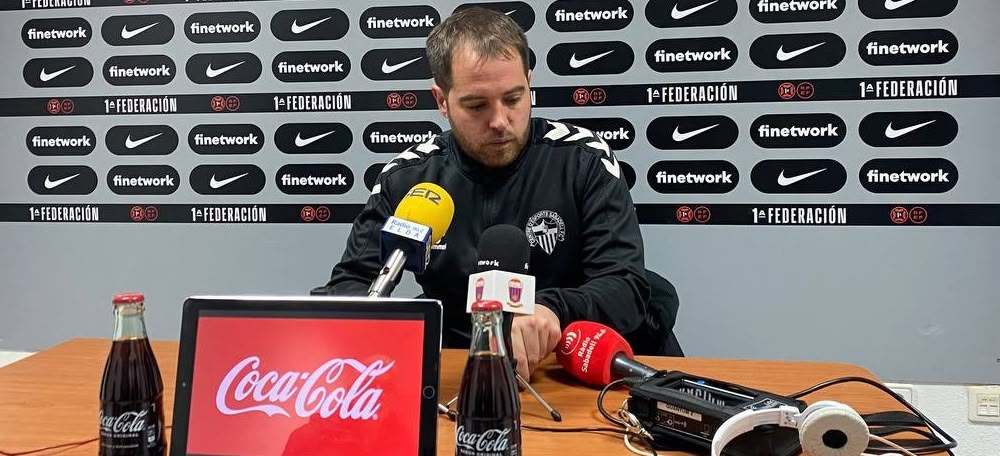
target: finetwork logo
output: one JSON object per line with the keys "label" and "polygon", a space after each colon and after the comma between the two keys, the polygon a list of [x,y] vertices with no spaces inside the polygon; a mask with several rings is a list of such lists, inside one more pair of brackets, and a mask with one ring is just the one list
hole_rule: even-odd
{"label": "finetwork logo", "polygon": [[547,63],[549,68],[553,73],[564,76],[606,74],[620,74],[630,69],[634,62],[634,54],[632,48],[626,43],[619,41],[603,41],[597,42],[562,43],[552,47],[547,56]]}
{"label": "finetwork logo", "polygon": [[31,169],[27,177],[28,186],[35,193],[41,195],[88,195],[96,189],[98,181],[96,173],[90,167],[74,165],[59,165],[57,166],[37,166]]}
{"label": "finetwork logo", "polygon": [[90,128],[83,126],[61,126],[57,127],[33,127],[26,136],[26,146],[31,153],[38,156],[82,156],[89,155],[96,147],[96,136]]}
{"label": "finetwork logo", "polygon": [[942,17],[948,15],[957,8],[958,0],[859,0],[859,7],[862,13],[869,18],[876,19],[919,18],[932,17]]}
{"label": "finetwork logo", "polygon": [[870,114],[863,118],[859,127],[860,136],[865,143],[874,147],[941,147],[949,144],[957,138],[959,127],[957,120],[948,113],[940,111],[925,111],[923,112],[879,112]]}
{"label": "finetwork logo", "polygon": [[953,59],[957,53],[959,45],[957,37],[948,30],[940,29],[926,29],[924,30],[897,30],[872,32],[863,37],[858,47],[861,58],[868,64],[880,66],[889,65],[934,65],[947,63]]}
{"label": "finetwork logo", "polygon": [[69,48],[85,46],[91,40],[92,30],[90,23],[81,17],[71,17],[69,18],[33,19],[26,22],[22,28],[21,33],[22,41],[28,46],[35,49],[46,48]]}
{"label": "finetwork logo", "polygon": [[353,173],[347,166],[340,164],[287,164],[278,169],[275,176],[275,181],[279,190],[286,194],[312,194],[335,195],[345,194],[353,187],[354,181]]}
{"label": "finetwork logo", "polygon": [[501,12],[510,17],[522,28],[524,32],[528,32],[533,26],[535,21],[535,16],[534,9],[529,4],[519,1],[511,2],[464,3],[458,6],[453,12],[457,12],[472,7],[480,7],[490,9]]}
{"label": "finetwork logo", "polygon": [[654,26],[660,28],[689,27],[716,26],[728,24],[736,17],[739,8],[736,0],[649,0],[646,5],[645,12],[648,21]]}
{"label": "finetwork logo", "polygon": [[117,56],[111,57],[104,63],[103,70],[104,78],[109,84],[117,86],[146,85],[165,85],[172,81],[176,73],[176,66],[173,60],[165,55],[137,55],[135,56]]}
{"label": "finetwork logo", "polygon": [[585,2],[581,2],[570,0],[558,0],[550,4],[546,12],[546,19],[551,29],[560,32],[596,31],[607,30],[619,30],[628,26],[631,22],[634,15],[634,10],[630,2],[623,0],[597,0]]}
{"label": "finetwork logo", "polygon": [[755,165],[751,172],[751,182],[759,192],[773,194],[787,194],[791,193],[810,194],[830,194],[835,193],[842,189],[847,181],[847,172],[844,166],[835,160],[827,159],[797,159],[793,160],[764,160]]}
{"label": "finetwork logo", "polygon": [[37,58],[29,60],[25,65],[22,73],[25,81],[28,85],[38,88],[67,87],[81,87],[89,84],[93,77],[93,66],[87,59],[80,57],[66,57],[64,58]]}
{"label": "finetwork logo", "polygon": [[263,131],[255,125],[249,124],[205,124],[196,126],[189,132],[188,141],[189,146],[196,154],[209,155],[230,154],[245,155],[257,153],[262,149],[265,141]]}
{"label": "finetwork logo", "polygon": [[194,13],[186,19],[184,28],[187,38],[194,43],[219,43],[250,42],[257,38],[260,32],[260,22],[257,16],[247,11],[235,11],[231,12],[211,13]]}
{"label": "finetwork logo", "polygon": [[412,6],[374,7],[365,10],[360,17],[360,26],[362,33],[371,38],[419,38],[426,37],[430,32],[440,21],[440,14],[433,7],[426,5],[416,5]]}
{"label": "finetwork logo", "polygon": [[758,22],[769,23],[807,22],[830,21],[837,19],[844,11],[845,3],[849,0],[750,0],[750,13]]}
{"label": "finetwork logo", "polygon": [[958,181],[959,175],[957,167],[947,159],[941,158],[908,158],[904,159],[874,159],[864,164],[859,171],[859,178],[863,187],[871,193],[942,193],[947,192],[954,188]]}
{"label": "finetwork logo", "polygon": [[144,155],[169,155],[175,151],[179,143],[178,133],[168,125],[117,125],[109,129],[105,137],[105,144],[112,154],[123,156]]}
{"label": "finetwork logo", "polygon": [[432,76],[425,48],[397,48],[395,49],[373,49],[365,53],[361,62],[362,71],[367,78],[373,80],[413,80],[430,79]]}
{"label": "finetwork logo", "polygon": [[751,59],[758,67],[766,69],[807,68],[833,67],[840,63],[846,55],[846,44],[842,38],[832,33],[806,33],[804,34],[768,35],[759,37],[751,44],[750,53]]}
{"label": "finetwork logo", "polygon": [[102,26],[102,36],[106,43],[113,46],[132,46],[163,45],[171,40],[175,32],[173,22],[168,16],[160,14],[153,14],[149,15],[113,16],[105,20]]}
{"label": "finetwork logo", "polygon": [[690,116],[660,117],[653,119],[647,127],[646,133],[648,142],[659,150],[715,149],[726,149],[735,143],[739,135],[739,129],[735,121],[725,116],[716,116]]}
{"label": "finetwork logo", "polygon": [[353,143],[353,136],[351,130],[342,123],[332,122],[328,123],[293,123],[280,125],[275,132],[274,139],[276,147],[282,152],[288,154],[339,154],[347,151]]}
{"label": "finetwork logo", "polygon": [[757,118],[752,124],[750,130],[751,139],[759,146],[763,148],[829,148],[839,145],[847,135],[847,125],[839,116],[829,113],[817,113],[815,114],[784,114],[764,115]]}
{"label": "finetwork logo", "polygon": [[376,122],[367,126],[362,134],[364,144],[371,152],[398,154],[410,146],[428,141],[435,136],[442,134],[442,129],[437,123],[425,121],[417,122]]}
{"label": "finetwork logo", "polygon": [[287,51],[279,53],[272,62],[272,72],[277,79],[287,83],[302,82],[334,82],[343,80],[350,73],[351,64],[347,55],[340,51],[332,50],[324,51]]}
{"label": "finetwork logo", "polygon": [[110,169],[107,175],[107,185],[112,192],[119,195],[168,195],[174,193],[180,186],[180,177],[178,173],[173,167],[166,165],[119,165]]}
{"label": "finetwork logo", "polygon": [[347,15],[341,10],[333,8],[325,9],[281,10],[273,16],[270,25],[271,30],[273,35],[280,40],[287,41],[337,40],[346,35],[350,25]]}
{"label": "finetwork logo", "polygon": [[658,193],[669,194],[705,194],[712,193],[719,194],[731,192],[739,184],[739,174],[737,169],[731,162],[720,160],[667,160],[654,163],[647,172],[647,181],[651,188]]}
{"label": "finetwork logo", "polygon": [[731,68],[736,62],[739,56],[738,46],[731,40],[724,37],[707,37],[703,38],[661,39],[653,42],[646,50],[646,63],[652,70],[663,73],[670,72],[705,71],[722,71]]}
{"label": "finetwork logo", "polygon": [[634,141],[635,135],[635,128],[630,121],[624,118],[567,118],[558,121],[585,128],[590,130],[597,136],[601,137],[610,146],[613,151],[618,151],[623,150],[631,146]]}
{"label": "finetwork logo", "polygon": [[262,73],[262,64],[258,57],[251,53],[240,53],[196,54],[189,58],[186,64],[186,72],[189,79],[198,84],[219,84],[250,83],[256,81]]}

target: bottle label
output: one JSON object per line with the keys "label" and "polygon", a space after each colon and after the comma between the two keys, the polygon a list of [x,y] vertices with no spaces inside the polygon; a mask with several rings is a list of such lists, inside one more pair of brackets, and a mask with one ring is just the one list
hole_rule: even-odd
{"label": "bottle label", "polygon": [[519,455],[520,432],[517,421],[511,419],[491,420],[487,422],[480,420],[460,420],[457,426],[455,441],[456,450],[455,454],[459,456],[515,456]]}
{"label": "bottle label", "polygon": [[144,447],[152,449],[162,446],[163,432],[163,426],[157,406],[156,401],[145,401],[132,403],[110,402],[103,402],[99,413],[100,445],[102,449],[115,450],[139,449]]}

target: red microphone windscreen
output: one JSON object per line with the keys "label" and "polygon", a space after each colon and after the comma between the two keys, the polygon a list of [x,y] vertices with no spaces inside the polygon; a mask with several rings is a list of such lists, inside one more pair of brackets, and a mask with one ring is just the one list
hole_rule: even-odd
{"label": "red microphone windscreen", "polygon": [[621,335],[611,328],[599,323],[587,321],[579,321],[569,324],[563,332],[561,342],[556,348],[556,356],[563,368],[576,378],[587,384],[597,386],[604,386],[612,381],[611,362],[614,355],[620,352],[626,354],[630,359],[634,356],[631,348]]}

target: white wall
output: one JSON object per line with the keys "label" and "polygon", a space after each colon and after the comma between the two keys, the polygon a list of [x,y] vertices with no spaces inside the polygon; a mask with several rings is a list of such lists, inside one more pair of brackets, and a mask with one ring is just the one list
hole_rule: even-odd
{"label": "white wall", "polygon": [[[962,385],[892,384],[911,388],[913,395],[907,398],[926,415],[960,443],[955,452],[956,456],[1000,456],[1000,425],[973,423],[968,420],[967,409],[967,387]],[[31,352],[8,351],[0,351],[0,368],[31,355]]]}

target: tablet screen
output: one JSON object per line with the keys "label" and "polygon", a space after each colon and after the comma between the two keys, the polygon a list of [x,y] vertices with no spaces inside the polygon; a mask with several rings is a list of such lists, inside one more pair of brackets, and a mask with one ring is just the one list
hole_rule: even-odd
{"label": "tablet screen", "polygon": [[269,316],[266,312],[242,311],[238,313],[203,311],[198,318],[185,453],[203,455],[353,455],[418,454],[425,322],[413,314],[379,315],[368,320],[354,313],[340,317],[328,313],[311,316]]}

